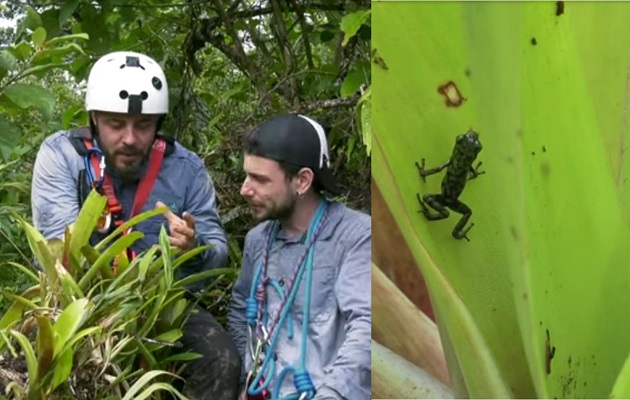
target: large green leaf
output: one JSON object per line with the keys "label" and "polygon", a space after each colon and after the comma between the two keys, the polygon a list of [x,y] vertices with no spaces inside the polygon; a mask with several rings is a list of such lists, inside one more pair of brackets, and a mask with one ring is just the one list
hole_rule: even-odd
{"label": "large green leaf", "polygon": [[[629,37],[621,34],[630,15],[630,4],[564,2],[564,13],[556,16],[556,3],[375,2],[373,46],[389,69],[374,67],[374,156],[373,176],[426,278],[445,346],[454,352],[449,364],[452,374],[460,374],[464,387],[456,387],[457,396],[495,397],[608,397],[630,350],[630,324],[627,269],[630,256],[628,221],[628,161],[624,151],[627,134],[627,76]],[[473,209],[470,242],[454,240],[450,234],[460,215],[452,212],[450,218],[437,222],[427,221],[419,211],[416,194],[439,193],[443,173],[421,180],[414,163],[424,157],[430,168],[446,161],[453,148],[455,136],[471,128],[479,132],[484,147],[479,157],[486,174],[468,183],[460,199]],[[438,88],[451,81],[464,99],[450,104]],[[547,349],[556,349],[552,359]]]}
{"label": "large green leaf", "polygon": [[96,190],[92,190],[87,197],[75,222],[72,230],[72,234],[69,247],[71,256],[78,260],[81,254],[81,250],[89,241],[90,237],[94,231],[105,207],[107,203],[107,197],[99,194]]}
{"label": "large green leaf", "polygon": [[361,26],[370,16],[371,10],[362,10],[345,14],[341,21],[341,29],[344,33],[344,38],[342,43],[344,46],[348,43],[349,39],[353,37],[357,33]]}
{"label": "large green leaf", "polygon": [[4,95],[8,97],[11,101],[21,108],[26,109],[33,107],[39,110],[48,118],[52,115],[56,102],[56,96],[50,91],[36,84],[30,84],[17,82],[7,87],[4,91]]}
{"label": "large green leaf", "polygon": [[75,301],[66,308],[61,314],[53,327],[55,336],[54,356],[59,355],[66,345],[67,342],[71,340],[73,336],[78,330],[88,316],[90,305],[90,300],[86,298],[82,298]]}
{"label": "large green leaf", "polygon": [[0,150],[5,150],[1,153],[3,153],[3,160],[8,161],[10,152],[18,145],[21,138],[22,134],[21,128],[1,115],[0,116],[0,132],[3,134],[0,134]]}

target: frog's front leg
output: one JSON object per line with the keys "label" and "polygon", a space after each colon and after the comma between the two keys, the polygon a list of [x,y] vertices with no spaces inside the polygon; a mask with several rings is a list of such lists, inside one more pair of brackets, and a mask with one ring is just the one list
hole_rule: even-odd
{"label": "frog's front leg", "polygon": [[463,215],[456,225],[452,232],[453,237],[457,239],[465,239],[470,242],[470,240],[467,236],[467,232],[475,225],[472,222],[465,230],[464,228],[466,224],[472,215],[472,210],[465,204],[459,200],[455,200],[455,201],[447,205],[452,210]]}
{"label": "frog's front leg", "polygon": [[425,177],[439,172],[443,170],[445,168],[450,165],[451,160],[450,159],[448,160],[443,164],[437,167],[429,169],[425,169],[425,159],[423,158],[420,165],[417,161],[415,163],[423,180],[423,181],[427,182],[426,181]]}
{"label": "frog's front leg", "polygon": [[478,162],[477,166],[473,168],[474,167],[470,166],[470,174],[468,178],[468,180],[471,180],[476,178],[480,175],[485,174],[485,171],[479,171],[479,169],[482,164],[481,160],[480,162]]}
{"label": "frog's front leg", "polygon": [[[444,203],[444,199],[443,195],[439,194],[430,194],[424,195],[422,199],[418,193],[417,198],[422,208],[422,209],[418,211],[423,213],[427,219],[431,221],[444,219],[448,217],[449,213],[447,209],[443,204]],[[438,214],[431,213],[427,205],[434,209],[434,210],[438,211]]]}

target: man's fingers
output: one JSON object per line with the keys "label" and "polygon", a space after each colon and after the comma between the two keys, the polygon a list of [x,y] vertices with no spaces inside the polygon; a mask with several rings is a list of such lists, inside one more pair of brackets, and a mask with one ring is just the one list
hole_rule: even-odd
{"label": "man's fingers", "polygon": [[169,238],[169,242],[172,247],[176,247],[180,249],[183,249],[185,246],[186,240],[180,237],[174,237],[170,236]]}
{"label": "man's fingers", "polygon": [[194,231],[195,229],[195,220],[193,216],[189,213],[188,212],[184,212],[183,214],[183,218],[186,223],[187,226]]}
{"label": "man's fingers", "polygon": [[163,202],[159,201],[157,202],[156,203],[156,207],[166,207],[166,211],[164,215],[167,220],[170,224],[180,219],[180,218],[171,211]]}
{"label": "man's fingers", "polygon": [[181,223],[176,223],[178,224],[173,224],[171,227],[171,232],[172,236],[175,236],[175,234],[181,235],[188,239],[194,237],[195,231],[189,227],[185,224]]}

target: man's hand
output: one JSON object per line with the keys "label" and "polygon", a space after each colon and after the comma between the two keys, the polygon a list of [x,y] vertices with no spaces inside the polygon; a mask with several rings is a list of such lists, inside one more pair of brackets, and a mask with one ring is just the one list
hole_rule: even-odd
{"label": "man's hand", "polygon": [[168,223],[170,232],[169,241],[171,246],[179,248],[182,251],[188,251],[195,247],[196,242],[195,239],[195,221],[193,216],[187,212],[184,212],[181,218],[174,214],[165,204],[160,201],[156,203],[156,207],[166,207],[167,211],[164,215]]}

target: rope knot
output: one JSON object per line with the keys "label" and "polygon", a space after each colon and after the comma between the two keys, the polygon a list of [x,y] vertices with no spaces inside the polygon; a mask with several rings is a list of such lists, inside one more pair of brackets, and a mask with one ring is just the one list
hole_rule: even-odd
{"label": "rope knot", "polygon": [[248,322],[251,326],[255,325],[258,309],[258,303],[255,299],[251,298],[247,298],[246,301],[246,308],[245,312]]}
{"label": "rope knot", "polygon": [[306,393],[315,393],[315,388],[311,379],[307,371],[294,372],[294,383],[297,390],[299,394]]}

